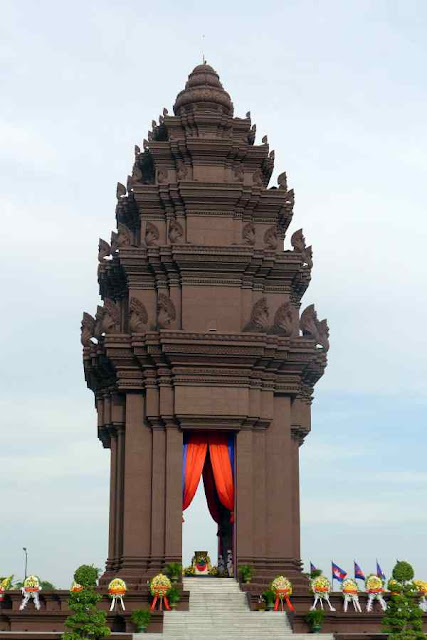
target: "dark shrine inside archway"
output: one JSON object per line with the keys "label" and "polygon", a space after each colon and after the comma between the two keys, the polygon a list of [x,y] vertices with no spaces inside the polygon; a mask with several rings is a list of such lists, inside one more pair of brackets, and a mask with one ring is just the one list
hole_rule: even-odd
{"label": "dark shrine inside archway", "polygon": [[182,475],[183,513],[191,506],[201,480],[203,481],[203,487],[209,513],[216,524],[217,530],[217,544],[218,567],[221,572],[234,570],[234,563],[235,481],[235,433],[217,432],[199,432],[189,431],[184,434],[183,443],[183,468]]}

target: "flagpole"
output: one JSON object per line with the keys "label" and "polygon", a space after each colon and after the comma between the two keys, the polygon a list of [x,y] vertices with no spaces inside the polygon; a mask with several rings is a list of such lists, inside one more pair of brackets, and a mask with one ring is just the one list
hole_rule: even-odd
{"label": "flagpole", "polygon": [[333,567],[333,562],[331,559],[331,571],[332,577],[331,588],[332,593],[333,591],[334,576]]}

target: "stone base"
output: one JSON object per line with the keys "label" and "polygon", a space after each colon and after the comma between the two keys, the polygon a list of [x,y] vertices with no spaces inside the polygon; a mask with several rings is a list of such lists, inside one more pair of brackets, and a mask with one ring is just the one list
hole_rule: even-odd
{"label": "stone base", "polygon": [[[42,591],[40,595],[41,610],[37,611],[31,601],[23,612],[18,610],[22,600],[22,594],[18,591],[12,591],[7,593],[4,599],[0,604],[0,632],[8,632],[7,638],[12,638],[9,632],[55,632],[59,633],[65,630],[64,622],[71,612],[68,607],[69,590],[57,590],[53,591]],[[117,608],[115,612],[109,612],[111,601],[105,589],[99,589],[104,597],[99,605],[100,609],[107,612],[107,624],[113,632],[132,633],[136,630],[130,619],[132,611],[136,609],[148,609],[151,603],[151,598],[146,584],[145,588],[138,591],[128,591],[125,597],[126,611],[122,611]],[[152,615],[150,624],[146,631],[152,633],[161,633],[163,628],[163,612],[155,611]],[[189,592],[182,592],[181,600],[176,609],[180,610],[188,610],[189,600]],[[38,635],[38,640],[45,640]]]}

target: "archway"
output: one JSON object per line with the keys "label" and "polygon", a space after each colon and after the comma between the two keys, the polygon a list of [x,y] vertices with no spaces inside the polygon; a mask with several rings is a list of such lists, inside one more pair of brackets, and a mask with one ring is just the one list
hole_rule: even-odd
{"label": "archway", "polygon": [[193,500],[202,476],[206,500],[209,512],[217,527],[217,534],[218,568],[225,571],[234,568],[235,557],[234,548],[235,474],[234,464],[235,456],[235,438],[234,433],[219,432],[187,432],[184,436],[183,449],[182,506],[183,512],[189,507]]}

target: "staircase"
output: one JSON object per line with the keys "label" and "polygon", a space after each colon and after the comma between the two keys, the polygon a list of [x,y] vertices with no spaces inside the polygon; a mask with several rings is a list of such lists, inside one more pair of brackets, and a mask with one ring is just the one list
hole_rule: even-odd
{"label": "staircase", "polygon": [[[268,640],[290,640],[290,636],[296,640],[305,640],[305,634],[293,634],[285,612],[254,612],[249,609],[245,594],[241,592],[237,580],[231,579],[201,578],[183,578],[183,589],[190,592],[189,611],[177,611],[165,612],[164,617],[163,634],[134,634],[134,640],[211,640],[233,640],[237,638],[245,640],[268,638]],[[332,639],[332,635],[321,634],[323,638]]]}

